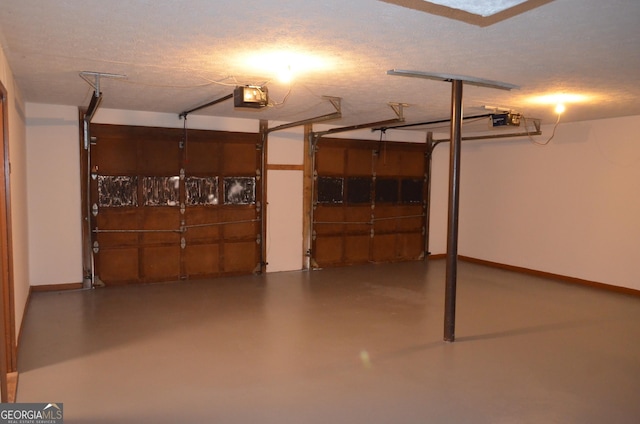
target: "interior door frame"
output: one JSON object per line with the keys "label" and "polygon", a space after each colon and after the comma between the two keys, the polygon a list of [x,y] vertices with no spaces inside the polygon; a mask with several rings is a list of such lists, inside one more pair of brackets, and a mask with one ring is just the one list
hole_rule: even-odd
{"label": "interior door frame", "polygon": [[0,187],[0,246],[1,262],[0,267],[1,273],[0,280],[0,304],[2,308],[2,319],[0,319],[0,330],[3,335],[3,341],[0,345],[0,373],[1,397],[2,402],[8,402],[8,393],[7,374],[17,371],[17,358],[15,320],[13,260],[10,205],[10,173],[7,100],[7,90],[0,81],[0,136],[2,145],[0,149],[2,168]]}

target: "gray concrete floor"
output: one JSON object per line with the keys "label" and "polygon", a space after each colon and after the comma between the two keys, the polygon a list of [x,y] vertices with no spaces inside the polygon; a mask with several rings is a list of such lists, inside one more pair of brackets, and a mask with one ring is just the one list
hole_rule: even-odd
{"label": "gray concrete floor", "polygon": [[34,293],[26,315],[19,354],[18,402],[63,402],[66,423],[581,423],[640,423],[640,299],[461,262],[458,271],[457,342],[443,343],[444,260],[429,261],[250,276],[204,281],[65,292]]}

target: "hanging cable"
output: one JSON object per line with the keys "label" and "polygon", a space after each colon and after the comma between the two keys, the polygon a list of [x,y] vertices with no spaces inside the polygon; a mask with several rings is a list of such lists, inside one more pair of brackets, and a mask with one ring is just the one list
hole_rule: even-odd
{"label": "hanging cable", "polygon": [[554,138],[556,130],[560,122],[560,120],[561,114],[558,114],[556,122],[553,128],[551,136],[545,141],[541,142],[534,139],[530,134],[528,130],[526,118],[523,115],[523,119],[525,123],[525,127],[527,130],[527,134],[529,138],[532,143],[538,146],[544,146],[548,145],[550,141]]}
{"label": "hanging cable", "polygon": [[380,138],[379,140],[380,144],[383,148],[383,153],[382,151],[383,159],[383,165],[386,165],[386,156],[387,148],[386,143],[383,143],[383,135],[386,136],[386,129],[381,129],[380,132]]}

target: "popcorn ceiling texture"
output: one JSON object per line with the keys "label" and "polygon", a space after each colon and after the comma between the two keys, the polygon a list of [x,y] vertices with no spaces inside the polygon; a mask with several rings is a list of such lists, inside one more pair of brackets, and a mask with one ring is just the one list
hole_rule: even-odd
{"label": "popcorn ceiling texture", "polygon": [[[590,0],[534,1],[515,7],[520,13],[486,26],[468,22],[456,10],[438,6],[438,13],[428,13],[413,4],[422,0],[379,1],[375,0],[262,1],[187,1],[69,0],[50,2],[34,0],[4,0],[0,13],[0,41],[26,102],[88,106],[92,88],[77,75],[81,70],[126,74],[127,80],[102,79],[103,108],[179,113],[231,93],[234,85],[267,82],[272,102],[285,104],[259,111],[234,110],[232,102],[224,102],[196,113],[205,115],[292,121],[333,112],[331,104],[322,99],[323,95],[342,97],[343,119],[331,122],[337,125],[351,125],[396,117],[387,102],[409,103],[404,112],[408,122],[449,117],[451,84],[386,75],[391,68],[465,75],[519,85],[522,89],[509,92],[468,86],[464,90],[465,114],[477,114],[484,105],[502,105],[547,122],[555,122],[552,107],[529,104],[529,97],[554,92],[577,92],[595,97],[593,103],[569,106],[563,120],[574,121],[640,114],[640,29],[640,2],[633,0]],[[297,50],[328,59],[332,69],[298,75],[291,87],[258,69],[248,69],[241,56],[250,52],[274,49]]]}

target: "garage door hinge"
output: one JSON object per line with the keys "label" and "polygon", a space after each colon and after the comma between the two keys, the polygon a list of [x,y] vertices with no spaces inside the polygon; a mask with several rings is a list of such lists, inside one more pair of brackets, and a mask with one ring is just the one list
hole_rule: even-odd
{"label": "garage door hinge", "polygon": [[186,245],[186,240],[183,236],[180,243],[181,249],[185,249]]}
{"label": "garage door hinge", "polygon": [[98,206],[95,202],[92,206],[92,214],[94,217],[98,215]]}
{"label": "garage door hinge", "polygon": [[95,254],[99,253],[99,245],[98,241],[94,241],[93,246],[93,251]]}

